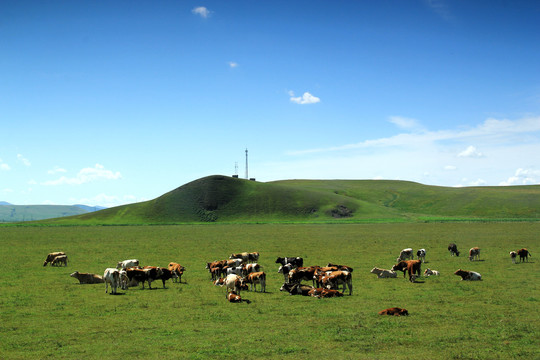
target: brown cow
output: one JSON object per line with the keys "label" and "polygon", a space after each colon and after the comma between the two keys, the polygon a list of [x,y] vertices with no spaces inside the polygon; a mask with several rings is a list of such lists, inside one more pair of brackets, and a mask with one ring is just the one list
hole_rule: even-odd
{"label": "brown cow", "polygon": [[343,297],[344,295],[343,293],[337,290],[329,289],[323,289],[323,291],[321,293],[319,298],[323,298],[338,297]]}
{"label": "brown cow", "polygon": [[67,255],[59,255],[55,257],[51,263],[51,266],[61,266],[61,264],[64,264],[64,266],[67,266],[68,259]]}
{"label": "brown cow", "polygon": [[409,314],[407,310],[402,308],[396,307],[392,307],[394,308],[389,308],[381,311],[380,310],[379,315],[387,315],[400,316],[404,315],[408,316]]}
{"label": "brown cow", "polygon": [[263,272],[253,272],[255,273],[250,273],[246,278],[245,282],[250,285],[250,289],[252,292],[254,288],[256,292],[256,285],[259,284],[261,285],[261,292],[266,292],[266,274]]}
{"label": "brown cow", "polygon": [[479,260],[480,254],[480,248],[478,247],[474,247],[469,250],[469,260],[471,261],[475,260],[473,259]]}
{"label": "brown cow", "polygon": [[104,283],[104,281],[102,277],[98,275],[90,273],[80,273],[76,271],[69,275],[79,280],[80,284],[87,284]]}
{"label": "brown cow", "polygon": [[67,255],[63,252],[53,252],[48,254],[43,264],[43,266],[45,266],[49,263],[53,263],[52,262],[56,256]]}
{"label": "brown cow", "polygon": [[227,293],[226,297],[229,302],[236,303],[247,302],[245,303],[250,304],[251,302],[251,301],[246,299],[242,299],[240,295],[236,294],[234,291],[230,291],[232,292]]}
{"label": "brown cow", "polygon": [[171,272],[173,277],[173,282],[180,282],[181,284],[181,278],[185,269],[185,267],[184,267],[179,264],[174,262],[170,262],[168,266],[168,268]]}
{"label": "brown cow", "polygon": [[391,270],[395,271],[398,270],[403,272],[405,278],[405,274],[408,270],[409,275],[409,279],[412,283],[414,281],[413,276],[413,274],[417,274],[419,277],[421,274],[421,264],[422,264],[421,260],[404,260],[406,261],[401,261],[397,264],[393,266]]}
{"label": "brown cow", "polygon": [[472,281],[477,280],[481,280],[481,274],[478,273],[478,272],[462,270],[463,269],[459,269],[453,274],[459,276],[463,279],[460,280],[468,280]]}
{"label": "brown cow", "polygon": [[528,263],[528,256],[532,256],[529,251],[525,248],[523,248],[519,250],[518,249],[517,254],[520,258],[520,262],[527,260]]}

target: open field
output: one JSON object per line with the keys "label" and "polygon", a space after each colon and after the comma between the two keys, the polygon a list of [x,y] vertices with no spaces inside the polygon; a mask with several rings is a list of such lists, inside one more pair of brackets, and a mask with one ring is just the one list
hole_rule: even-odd
{"label": "open field", "polygon": [[[266,359],[349,358],[403,359],[408,358],[439,359],[473,359],[540,358],[540,265],[540,223],[499,223],[307,224],[139,226],[0,227],[0,251],[3,255],[4,274],[1,278],[0,359],[52,358],[73,359],[103,359],[118,358],[151,359],[262,358]],[[305,265],[326,265],[329,261],[353,266],[354,296],[321,300],[282,293],[279,289],[283,279],[274,262],[277,256],[303,256]],[[104,269],[128,258],[139,258],[143,265],[165,266],[173,260],[187,267],[182,284],[168,282],[166,290],[156,281],[154,290],[132,288],[118,296],[105,295],[104,284],[82,285],[68,275],[75,270],[102,274]],[[226,258],[233,252],[260,251],[260,261],[268,275],[267,293],[242,293],[252,304],[231,304],[225,301],[225,290],[211,284],[204,262]],[[426,266],[440,271],[442,276],[410,283],[399,273],[397,279],[378,279],[368,272],[374,267],[391,268],[401,248],[427,248]],[[64,250],[71,259],[67,267],[41,267],[46,253]],[[533,254],[528,264],[512,264],[507,252],[526,246]],[[483,279],[479,282],[464,282],[452,273],[459,268],[481,272]],[[377,311],[394,306],[409,309],[410,317],[380,317]],[[464,254],[473,245],[482,248],[481,261],[469,262]],[[462,253],[462,257],[451,257],[446,248],[449,242],[455,242]]]}

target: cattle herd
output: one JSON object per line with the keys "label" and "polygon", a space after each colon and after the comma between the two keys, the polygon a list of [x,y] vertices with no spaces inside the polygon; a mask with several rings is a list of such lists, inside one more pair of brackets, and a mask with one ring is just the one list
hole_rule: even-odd
{"label": "cattle herd", "polygon": [[[291,295],[300,295],[318,298],[342,297],[348,289],[348,295],[352,295],[352,267],[330,263],[325,266],[304,266],[303,257],[278,257],[275,262],[279,267],[277,272],[283,275],[284,281],[279,291],[287,292]],[[232,253],[228,259],[208,262],[206,268],[214,285],[226,288],[226,298],[229,302],[238,303],[244,302],[249,304],[250,300],[241,298],[241,290],[257,291],[257,285],[262,293],[266,293],[266,274],[259,263],[259,252]],[[143,290],[146,282],[151,290],[152,281],[161,280],[164,288],[167,280],[172,279],[173,282],[180,282],[186,268],[177,263],[171,261],[167,267],[147,266],[141,267],[138,259],[119,261],[115,267],[105,269],[103,276],[75,271],[70,276],[75,278],[82,284],[105,283],[107,294],[111,285],[111,294],[116,294],[119,287],[124,290],[142,283]],[[396,260],[396,264],[389,269],[374,268],[370,271],[379,278],[397,278],[397,271],[402,271],[404,278],[408,273],[409,281],[414,282],[421,276],[421,265],[425,263],[426,249],[421,249],[416,252],[417,260],[414,259],[414,252],[411,247],[402,250]],[[68,258],[64,252],[52,252],[47,255],[43,265],[60,266],[67,266]],[[482,276],[477,272],[459,269],[453,274],[461,277],[461,280],[482,280]],[[509,253],[513,264],[519,255],[519,262],[526,262],[531,254],[527,249],[523,248]],[[380,311],[379,315],[408,315],[408,310],[396,307]],[[480,261],[480,248],[474,247],[469,250],[469,261]],[[451,256],[460,256],[456,244],[452,243],[447,246]],[[428,268],[423,272],[424,277],[440,275],[438,271]]]}

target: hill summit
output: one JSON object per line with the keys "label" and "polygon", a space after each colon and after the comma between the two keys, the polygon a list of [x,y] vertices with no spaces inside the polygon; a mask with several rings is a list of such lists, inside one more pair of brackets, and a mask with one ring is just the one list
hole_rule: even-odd
{"label": "hill summit", "polygon": [[423,217],[445,217],[503,219],[527,219],[540,220],[540,186],[490,187],[455,188],[431,186],[405,181],[373,180],[287,180],[264,183],[219,175],[212,175],[188,183],[153,200],[111,208],[92,213],[54,220],[57,222],[113,224],[230,222],[339,221],[414,221]]}

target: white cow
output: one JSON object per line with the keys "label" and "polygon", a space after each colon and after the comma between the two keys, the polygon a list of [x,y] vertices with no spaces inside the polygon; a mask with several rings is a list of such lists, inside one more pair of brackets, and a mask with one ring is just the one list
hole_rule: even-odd
{"label": "white cow", "polygon": [[371,270],[371,273],[376,274],[378,278],[395,278],[397,277],[397,273],[395,271],[391,270],[382,269],[375,267]]}
{"label": "white cow", "polygon": [[424,275],[425,277],[433,275],[435,276],[439,276],[441,274],[438,271],[429,269],[430,268],[427,268],[424,273]]}
{"label": "white cow", "polygon": [[278,270],[278,273],[282,273],[283,274],[285,283],[288,283],[288,276],[290,271],[295,268],[292,264],[288,264],[284,265],[281,265]]}
{"label": "white cow", "polygon": [[226,291],[228,292],[232,291],[236,293],[236,294],[240,294],[240,290],[245,290],[249,289],[243,278],[237,275],[233,274],[226,276],[224,283],[225,281]]}
{"label": "white cow", "polygon": [[243,276],[244,268],[243,266],[238,266],[236,267],[231,267],[227,268],[226,272],[228,276],[229,275],[233,274],[236,275]]}
{"label": "white cow", "polygon": [[397,264],[398,263],[401,261],[408,259],[414,259],[414,255],[413,250],[412,248],[408,248],[401,250],[399,257],[396,260]]}
{"label": "white cow", "polygon": [[138,267],[139,265],[139,260],[137,259],[129,259],[131,260],[126,260],[118,262],[116,269],[125,269],[133,267]]}
{"label": "white cow", "polygon": [[108,293],[108,288],[109,282],[111,285],[111,294],[116,294],[117,292],[117,288],[120,284],[120,274],[118,269],[114,268],[107,268],[104,272],[103,280],[105,281],[106,285],[106,293]]}
{"label": "white cow", "polygon": [[422,261],[423,264],[425,262],[426,250],[424,249],[420,249],[417,251],[417,255],[418,259]]}
{"label": "white cow", "polygon": [[513,263],[516,264],[516,262],[517,252],[513,251],[510,252],[510,256],[511,258]]}

